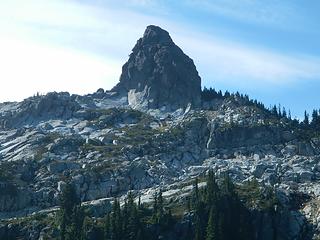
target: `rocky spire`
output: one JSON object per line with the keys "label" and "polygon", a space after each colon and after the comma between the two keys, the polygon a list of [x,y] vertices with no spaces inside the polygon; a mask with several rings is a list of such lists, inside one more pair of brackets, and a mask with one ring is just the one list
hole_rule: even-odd
{"label": "rocky spire", "polygon": [[200,105],[201,85],[201,80],[192,59],[189,58],[172,40],[168,32],[157,26],[152,25],[147,27],[142,38],[139,39],[133,49],[128,61],[123,65],[119,83],[112,90],[128,96],[128,102],[133,108],[144,109],[166,108],[168,110],[173,110],[186,107],[190,102],[193,107]]}

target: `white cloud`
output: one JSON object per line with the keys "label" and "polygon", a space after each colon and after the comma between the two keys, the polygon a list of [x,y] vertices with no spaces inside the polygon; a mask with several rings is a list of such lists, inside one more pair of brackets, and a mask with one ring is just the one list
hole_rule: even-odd
{"label": "white cloud", "polygon": [[234,81],[234,84],[239,84],[238,79],[247,79],[247,83],[251,83],[257,86],[262,84],[283,85],[297,81],[320,78],[320,59],[309,56],[291,56],[271,51],[267,49],[259,49],[220,39],[216,39],[206,35],[200,34],[195,38],[182,34],[184,35],[177,36],[177,40],[182,43],[188,53],[193,56],[200,70],[212,72],[212,76],[216,76],[217,80],[224,81]]}
{"label": "white cloud", "polygon": [[[257,86],[262,83],[266,85],[288,84],[300,80],[320,78],[320,59],[309,56],[292,56],[267,49],[260,49],[230,41],[213,37],[183,23],[173,22],[171,15],[166,19],[156,14],[151,16],[129,8],[124,9],[113,6],[112,1],[100,1],[100,5],[73,1],[51,0],[33,0],[25,1],[12,0],[0,2],[0,63],[2,67],[0,74],[0,79],[4,83],[0,90],[0,101],[20,99],[31,95],[38,91],[40,92],[68,90],[74,93],[86,93],[94,91],[99,87],[110,88],[118,81],[122,64],[126,61],[131,50],[136,41],[142,34],[146,25],[153,24],[159,25],[169,31],[176,42],[189,56],[193,58],[201,75],[210,73],[215,76],[214,81],[225,81],[232,82],[235,86],[241,84],[237,79],[247,79],[246,84]],[[127,4],[132,5],[153,6],[157,1],[144,1],[130,0]]]}
{"label": "white cloud", "polygon": [[51,91],[70,91],[71,93],[84,94],[94,91],[101,87],[110,88],[115,85],[118,79],[121,64],[117,62],[100,59],[94,56],[84,55],[78,52],[67,49],[49,47],[42,45],[19,41],[12,39],[0,38],[0,62],[1,68],[0,75],[1,83],[0,96],[0,101],[19,100],[35,94],[36,92],[45,93]]}

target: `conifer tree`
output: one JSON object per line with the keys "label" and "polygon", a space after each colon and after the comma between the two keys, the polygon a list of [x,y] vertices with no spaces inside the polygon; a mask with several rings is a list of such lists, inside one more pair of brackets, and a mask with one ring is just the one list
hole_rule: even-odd
{"label": "conifer tree", "polygon": [[283,107],[282,112],[282,117],[287,118],[287,113],[285,107]]}
{"label": "conifer tree", "polygon": [[76,193],[74,186],[68,183],[63,190],[60,197],[60,237],[62,240],[77,239],[81,239],[82,230],[84,218],[84,213],[81,207],[81,203]]}
{"label": "conifer tree", "polygon": [[122,220],[121,215],[120,202],[117,200],[119,199],[115,199],[113,203],[111,218],[110,223],[110,238],[113,240],[121,240],[122,228]]}
{"label": "conifer tree", "polygon": [[193,199],[192,203],[194,208],[196,208],[199,203],[200,199],[199,193],[198,182],[198,178],[196,178],[193,185],[193,192],[192,199],[193,197],[192,201]]}
{"label": "conifer tree", "polygon": [[318,122],[318,117],[319,119],[318,112],[318,111],[314,109],[312,113],[312,118],[311,123],[314,127]]}
{"label": "conifer tree", "polygon": [[292,120],[291,111],[289,109],[288,114],[288,119],[291,120]]}
{"label": "conifer tree", "polygon": [[154,197],[153,210],[153,214],[152,218],[154,222],[154,223],[159,224],[163,221],[164,215],[164,204],[162,195],[162,191],[161,190],[157,193],[155,193]]}
{"label": "conifer tree", "polygon": [[111,225],[110,214],[108,213],[105,218],[104,231],[104,239],[107,240],[111,240]]}
{"label": "conifer tree", "polygon": [[210,211],[207,227],[206,230],[206,240],[217,240],[216,233],[216,221],[217,221],[216,217],[214,213],[214,209],[212,207]]}
{"label": "conifer tree", "polygon": [[158,201],[157,194],[156,192],[153,197],[154,198],[153,201],[154,199],[153,204],[153,212],[152,216],[153,222],[157,223],[158,206]]}
{"label": "conifer tree", "polygon": [[210,170],[208,174],[207,180],[206,195],[206,204],[210,206],[211,206],[217,202],[218,198],[218,191],[219,191],[214,174],[212,170]]}
{"label": "conifer tree", "polygon": [[278,116],[278,113],[276,105],[273,106],[271,111],[273,115]]}
{"label": "conifer tree", "polygon": [[196,216],[195,225],[195,235],[194,240],[203,240],[203,236],[202,225],[201,220],[199,216]]}
{"label": "conifer tree", "polygon": [[304,113],[304,117],[303,124],[306,126],[310,125],[309,124],[309,116],[306,111]]}
{"label": "conifer tree", "polygon": [[163,220],[164,214],[164,203],[162,195],[162,191],[160,190],[158,194],[158,201],[157,199],[158,205],[158,221],[161,222],[162,218]]}
{"label": "conifer tree", "polygon": [[281,104],[279,104],[278,107],[278,115],[281,119],[282,115],[281,108]]}

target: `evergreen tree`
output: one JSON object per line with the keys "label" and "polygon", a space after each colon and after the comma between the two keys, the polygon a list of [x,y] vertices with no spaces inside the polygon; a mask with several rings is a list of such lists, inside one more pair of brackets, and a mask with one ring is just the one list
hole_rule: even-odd
{"label": "evergreen tree", "polygon": [[139,195],[138,204],[138,209],[141,209],[142,208],[141,199],[141,195]]}
{"label": "evergreen tree", "polygon": [[110,214],[108,213],[105,218],[104,231],[104,239],[107,240],[111,240],[111,225]]}
{"label": "evergreen tree", "polygon": [[126,239],[134,240],[137,238],[140,225],[140,221],[139,219],[137,207],[135,203],[134,202],[134,198],[132,192],[129,192],[128,195],[128,201],[127,214],[126,218],[128,218],[127,227],[127,237]]}
{"label": "evergreen tree", "polygon": [[312,118],[311,123],[313,126],[317,125],[319,117],[318,112],[318,111],[314,109],[312,113]]}
{"label": "evergreen tree", "polygon": [[205,234],[206,220],[207,216],[205,203],[203,201],[199,200],[195,208],[195,212],[194,210],[195,216],[195,240],[204,239]]}
{"label": "evergreen tree", "polygon": [[202,228],[203,228],[201,220],[199,216],[194,217],[196,218],[195,223],[195,236],[194,240],[203,240],[203,232]]}
{"label": "evergreen tree", "polygon": [[282,117],[281,106],[279,103],[278,108],[278,116],[281,118]]}
{"label": "evergreen tree", "polygon": [[157,193],[155,193],[154,198],[153,210],[153,214],[152,218],[154,223],[158,224],[163,225],[163,221],[165,216],[164,209],[164,201],[162,196],[162,192],[161,190]]}
{"label": "evergreen tree", "polygon": [[207,180],[206,195],[206,204],[210,206],[211,206],[217,202],[219,193],[218,184],[217,186],[216,180],[214,174],[212,170],[210,170],[208,174]]}
{"label": "evergreen tree", "polygon": [[[81,240],[86,240],[87,238],[87,234],[90,230],[92,223],[91,225],[91,220],[87,215],[84,219],[83,223]],[[104,239],[106,239],[105,237]]]}
{"label": "evergreen tree", "polygon": [[288,115],[288,119],[291,120],[292,120],[291,111],[289,109]]}
{"label": "evergreen tree", "polygon": [[283,107],[282,113],[282,117],[287,118],[287,113],[285,107]]}
{"label": "evergreen tree", "polygon": [[84,213],[83,208],[82,210],[81,206],[75,206],[73,210],[71,221],[71,225],[69,226],[69,230],[67,231],[67,235],[66,239],[71,239],[69,240],[78,239],[85,239],[85,235],[83,231]]}
{"label": "evergreen tree", "polygon": [[121,216],[120,201],[119,203],[118,199],[115,199],[113,203],[112,210],[111,218],[110,223],[110,238],[113,240],[121,240],[122,228],[122,220]]}
{"label": "evergreen tree", "polygon": [[161,222],[162,218],[163,220],[164,214],[164,203],[162,195],[162,191],[160,190],[158,194],[158,200],[157,198],[158,206],[158,214],[157,212],[158,217],[158,221]]}
{"label": "evergreen tree", "polygon": [[272,114],[276,116],[278,116],[278,113],[276,105],[274,105],[271,111]]}
{"label": "evergreen tree", "polygon": [[153,198],[154,198],[153,205],[153,212],[152,216],[153,222],[157,223],[158,207],[158,203],[157,192],[155,192]]}
{"label": "evergreen tree", "polygon": [[199,193],[198,182],[198,178],[196,178],[194,182],[193,187],[192,204],[195,209],[199,203],[200,199]]}
{"label": "evergreen tree", "polygon": [[235,188],[233,183],[228,173],[226,173],[225,172],[222,186],[222,190],[225,195],[233,196],[235,193]]}
{"label": "evergreen tree", "polygon": [[304,117],[303,124],[306,126],[310,125],[309,124],[309,116],[306,111],[304,113]]}
{"label": "evergreen tree", "polygon": [[82,230],[84,218],[84,213],[81,207],[81,203],[76,193],[74,186],[68,183],[63,190],[60,197],[60,237],[62,240],[81,239],[83,231]]}
{"label": "evergreen tree", "polygon": [[216,231],[216,222],[217,220],[215,215],[214,212],[213,208],[211,208],[209,216],[208,223],[206,231],[206,240],[217,240]]}

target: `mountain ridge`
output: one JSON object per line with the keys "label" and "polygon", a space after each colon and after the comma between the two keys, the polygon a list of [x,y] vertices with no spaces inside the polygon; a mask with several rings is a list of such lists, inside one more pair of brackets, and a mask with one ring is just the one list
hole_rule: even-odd
{"label": "mountain ridge", "polygon": [[[145,204],[152,203],[153,195],[158,191],[162,191],[165,199],[183,208],[193,189],[193,180],[202,178],[212,169],[218,179],[227,173],[240,188],[255,179],[262,189],[270,187],[276,196],[281,212],[260,212],[255,201],[248,201],[254,220],[254,227],[263,237],[257,238],[268,240],[276,233],[283,239],[310,239],[305,236],[318,236],[320,232],[318,205],[320,197],[320,135],[314,125],[298,122],[276,109],[266,109],[264,105],[239,94],[222,93],[200,88],[201,81],[191,59],[181,54],[192,67],[195,78],[186,78],[196,85],[196,91],[190,95],[181,93],[169,98],[156,98],[144,93],[165,90],[154,86],[153,72],[162,64],[151,67],[150,75],[146,74],[144,85],[138,87],[134,84],[143,83],[141,79],[127,79],[129,62],[139,54],[158,54],[158,50],[169,44],[176,49],[169,34],[164,30],[148,26],[143,38],[139,40],[124,68],[124,77],[120,77],[120,83],[110,91],[99,90],[95,93],[82,96],[65,93],[52,93],[31,97],[21,102],[0,104],[0,239],[9,231],[9,226],[15,226],[24,235],[19,237],[31,239],[40,239],[41,232],[49,238],[55,231],[53,225],[41,227],[43,223],[36,219],[30,224],[14,224],[36,216],[55,215],[59,208],[59,197],[68,183],[72,183],[84,206],[89,209],[94,220],[100,218],[110,211],[111,203],[115,198],[119,198],[122,204],[130,191]],[[142,91],[141,100],[133,104],[128,99],[132,89],[138,90],[132,94]],[[182,219],[186,222],[191,213],[183,209]],[[177,87],[168,89],[172,94],[181,88]],[[149,48],[155,46],[156,51],[150,53]],[[149,40],[146,52],[142,49],[146,44]],[[168,74],[166,69],[159,76]],[[175,105],[175,98],[181,99]],[[140,65],[133,64],[134,70]],[[194,89],[187,86],[188,91]],[[143,92],[147,85],[148,91]]]}

